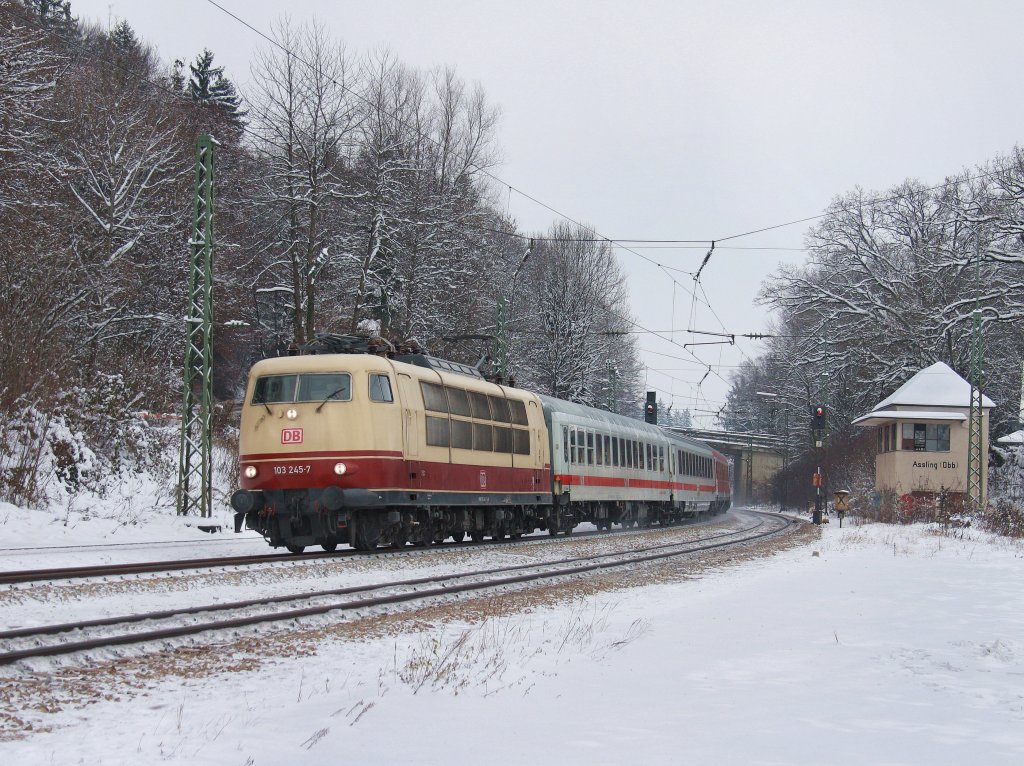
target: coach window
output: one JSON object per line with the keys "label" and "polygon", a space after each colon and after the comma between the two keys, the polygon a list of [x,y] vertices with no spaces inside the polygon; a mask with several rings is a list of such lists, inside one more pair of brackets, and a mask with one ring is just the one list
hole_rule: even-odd
{"label": "coach window", "polygon": [[471,450],[473,447],[473,424],[469,421],[452,418],[450,422],[451,424],[451,447],[461,449]]}
{"label": "coach window", "polygon": [[449,447],[449,422],[447,418],[441,418],[426,416],[426,442],[428,446]]}
{"label": "coach window", "polygon": [[508,424],[511,420],[508,402],[503,397],[487,396],[493,420]]}
{"label": "coach window", "polygon": [[587,465],[594,465],[594,454],[595,450],[594,445],[594,434],[591,430],[586,432],[587,442]]}
{"label": "coach window", "polygon": [[507,427],[497,426],[493,426],[493,451],[501,453],[513,453],[513,445],[511,429]]}
{"label": "coach window", "polygon": [[445,387],[447,392],[448,402],[451,414],[467,417],[472,417],[472,412],[468,392],[462,389],[450,387]]}
{"label": "coach window", "polygon": [[619,440],[615,437],[611,437],[611,464],[615,467],[619,467],[619,453],[618,446]]}
{"label": "coach window", "polygon": [[659,472],[665,472],[665,455],[664,446],[658,445]]}
{"label": "coach window", "polygon": [[518,425],[529,425],[525,403],[520,400],[507,400],[511,415],[511,423]]}
{"label": "coach window", "polygon": [[604,454],[602,434],[598,433],[596,436],[596,464],[600,466],[604,464]]}
{"label": "coach window", "polygon": [[437,412],[448,412],[447,400],[443,386],[436,384],[421,381],[420,385],[425,409]]}
{"label": "coach window", "polygon": [[491,420],[491,415],[488,403],[488,397],[484,394],[470,391],[469,393],[472,409],[473,417],[478,419],[487,420]]}
{"label": "coach window", "polygon": [[513,444],[513,450],[514,454],[523,455],[529,455],[531,451],[530,448],[530,432],[526,429],[512,428]]}
{"label": "coach window", "polygon": [[569,430],[567,426],[562,426],[563,444],[563,458],[567,464],[571,461],[571,455],[569,449]]}
{"label": "coach window", "polygon": [[492,426],[485,424],[473,423],[473,449],[477,451],[492,451],[493,447],[492,430]]}
{"label": "coach window", "polygon": [[369,395],[371,401],[382,402],[393,402],[393,396],[389,377],[384,374],[370,374],[369,379]]}
{"label": "coach window", "polygon": [[570,444],[571,444],[567,459],[567,462],[573,464],[577,464],[577,454],[576,447],[577,433],[575,428],[570,428]]}

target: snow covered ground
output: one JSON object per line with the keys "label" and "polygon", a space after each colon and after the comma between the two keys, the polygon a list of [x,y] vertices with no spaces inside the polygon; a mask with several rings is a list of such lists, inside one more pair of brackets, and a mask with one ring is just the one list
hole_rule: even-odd
{"label": "snow covered ground", "polygon": [[[341,636],[323,630],[321,639],[292,653],[270,640],[257,664],[236,649],[224,649],[221,672],[188,675],[156,673],[135,690],[121,679],[88,704],[66,704],[56,713],[25,709],[24,719],[43,731],[0,744],[0,762],[16,764],[81,763],[283,764],[390,763],[443,764],[805,763],[1018,764],[1024,756],[1024,545],[970,531],[961,540],[925,527],[860,526],[825,526],[820,540],[765,558],[737,560],[690,579],[590,594],[570,590],[570,597],[522,609],[511,599],[483,620],[418,620],[412,630]],[[33,678],[5,670],[2,683],[28,684]]]}

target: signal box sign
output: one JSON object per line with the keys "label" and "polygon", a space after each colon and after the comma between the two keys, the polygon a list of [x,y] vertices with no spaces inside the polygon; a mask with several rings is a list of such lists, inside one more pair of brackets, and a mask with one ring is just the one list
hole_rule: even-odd
{"label": "signal box sign", "polygon": [[285,445],[303,444],[303,428],[286,428],[281,430],[281,443]]}

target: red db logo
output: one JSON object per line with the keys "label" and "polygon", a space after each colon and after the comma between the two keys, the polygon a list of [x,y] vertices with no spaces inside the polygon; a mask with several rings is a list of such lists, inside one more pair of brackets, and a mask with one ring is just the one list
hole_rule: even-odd
{"label": "red db logo", "polygon": [[286,445],[293,444],[299,444],[303,443],[303,428],[287,428],[281,430],[281,443]]}

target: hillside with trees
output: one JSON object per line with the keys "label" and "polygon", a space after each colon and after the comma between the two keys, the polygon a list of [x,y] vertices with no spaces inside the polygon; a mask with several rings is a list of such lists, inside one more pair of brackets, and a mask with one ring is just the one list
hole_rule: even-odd
{"label": "hillside with trees", "polygon": [[124,466],[159,460],[137,412],[175,413],[180,408],[188,247],[193,201],[196,140],[204,132],[216,137],[215,396],[226,403],[239,396],[250,364],[326,333],[347,333],[369,325],[391,340],[413,340],[437,354],[473,364],[496,351],[498,302],[507,302],[508,373],[522,386],[633,414],[641,396],[636,341],[622,331],[630,322],[623,277],[609,251],[588,243],[588,252],[574,252],[581,230],[556,225],[546,234],[521,232],[502,210],[492,171],[500,163],[499,111],[479,84],[467,84],[451,69],[416,70],[386,51],[360,52],[335,41],[323,28],[281,21],[253,63],[250,87],[242,94],[210,50],[187,52],[172,62],[162,62],[124,19],[107,30],[77,22],[68,0],[0,0],[0,279],[7,299],[0,306],[0,499],[19,504],[44,503],[94,485]]}

